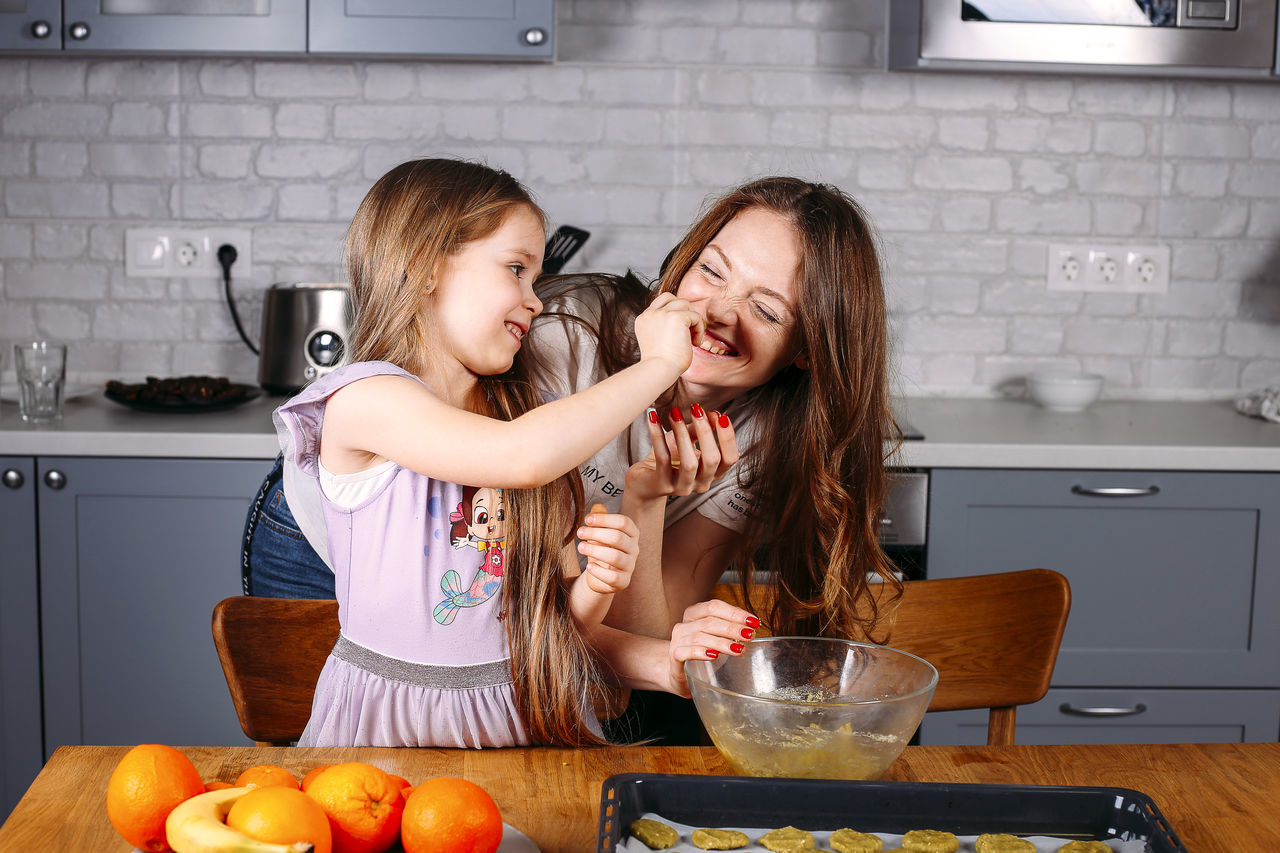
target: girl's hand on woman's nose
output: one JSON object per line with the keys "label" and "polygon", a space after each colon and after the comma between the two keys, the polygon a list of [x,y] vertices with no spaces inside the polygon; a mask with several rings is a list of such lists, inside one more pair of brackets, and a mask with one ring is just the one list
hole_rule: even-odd
{"label": "girl's hand on woman's nose", "polygon": [[700,343],[705,329],[705,320],[691,308],[690,303],[669,293],[661,293],[635,320],[635,331],[642,359],[653,358],[666,359],[678,368],[677,375],[687,369],[692,359],[692,349]]}

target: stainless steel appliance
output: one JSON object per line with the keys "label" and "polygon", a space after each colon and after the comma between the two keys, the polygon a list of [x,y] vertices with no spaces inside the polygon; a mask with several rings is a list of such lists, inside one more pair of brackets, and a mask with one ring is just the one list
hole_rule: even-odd
{"label": "stainless steel appliance", "polygon": [[333,370],[343,362],[350,326],[350,294],[346,284],[289,283],[272,285],[266,292],[262,320],[258,381],[263,388],[272,394],[292,394],[308,382]]}
{"label": "stainless steel appliance", "polygon": [[1268,78],[1277,74],[1277,0],[1000,0],[889,0],[887,4],[887,67],[893,69],[1053,71],[1204,78]]}
{"label": "stainless steel appliance", "polygon": [[894,484],[882,510],[880,540],[883,548],[893,561],[904,579],[912,580],[925,578],[926,574],[927,540],[927,512],[929,489],[929,473],[921,470],[893,471]]}

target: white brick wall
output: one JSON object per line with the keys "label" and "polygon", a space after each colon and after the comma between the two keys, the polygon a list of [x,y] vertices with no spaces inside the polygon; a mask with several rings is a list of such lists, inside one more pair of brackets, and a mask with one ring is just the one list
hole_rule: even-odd
{"label": "white brick wall", "polygon": [[[710,192],[761,174],[792,173],[837,184],[863,202],[881,232],[897,350],[897,389],[910,393],[988,394],[1036,366],[1079,367],[1103,372],[1116,396],[1222,396],[1280,381],[1280,84],[1174,81],[1062,76],[886,73],[879,69],[883,46],[881,4],[821,0],[560,0],[556,64],[70,57],[0,59],[0,340],[43,336],[73,339],[72,372],[126,376],[212,372],[252,381],[256,360],[238,340],[215,281],[125,278],[123,230],[135,226],[232,224],[252,231],[254,268],[235,270],[242,317],[256,334],[263,289],[275,281],[341,279],[340,250],[346,222],[369,185],[387,168],[412,156],[449,155],[483,159],[523,177],[556,223],[584,226],[594,235],[570,268],[651,273]],[[1164,242],[1173,248],[1169,294],[1139,297],[1046,291],[1046,245],[1052,242]]]}

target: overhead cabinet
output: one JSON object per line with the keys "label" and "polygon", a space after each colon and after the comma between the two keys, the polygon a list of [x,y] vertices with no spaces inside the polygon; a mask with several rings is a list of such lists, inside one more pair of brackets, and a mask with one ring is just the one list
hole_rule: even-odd
{"label": "overhead cabinet", "polygon": [[69,53],[131,53],[304,54],[306,50],[306,0],[207,0],[198,4],[183,0],[11,0],[8,6],[25,6],[24,10],[3,12],[4,34],[0,41],[0,49],[23,51],[61,51]]}
{"label": "overhead cabinet", "polygon": [[185,0],[0,0],[0,52],[109,54],[113,52],[210,55],[419,57],[526,60],[550,60],[554,55],[554,0],[206,0],[198,4]]}

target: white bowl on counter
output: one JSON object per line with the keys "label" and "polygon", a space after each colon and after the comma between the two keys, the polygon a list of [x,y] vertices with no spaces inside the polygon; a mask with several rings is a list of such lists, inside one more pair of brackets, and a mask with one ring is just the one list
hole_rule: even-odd
{"label": "white bowl on counter", "polygon": [[1101,375],[1090,373],[1052,370],[1030,372],[1026,378],[1027,388],[1033,400],[1049,411],[1076,412],[1085,410],[1100,397],[1104,381]]}

